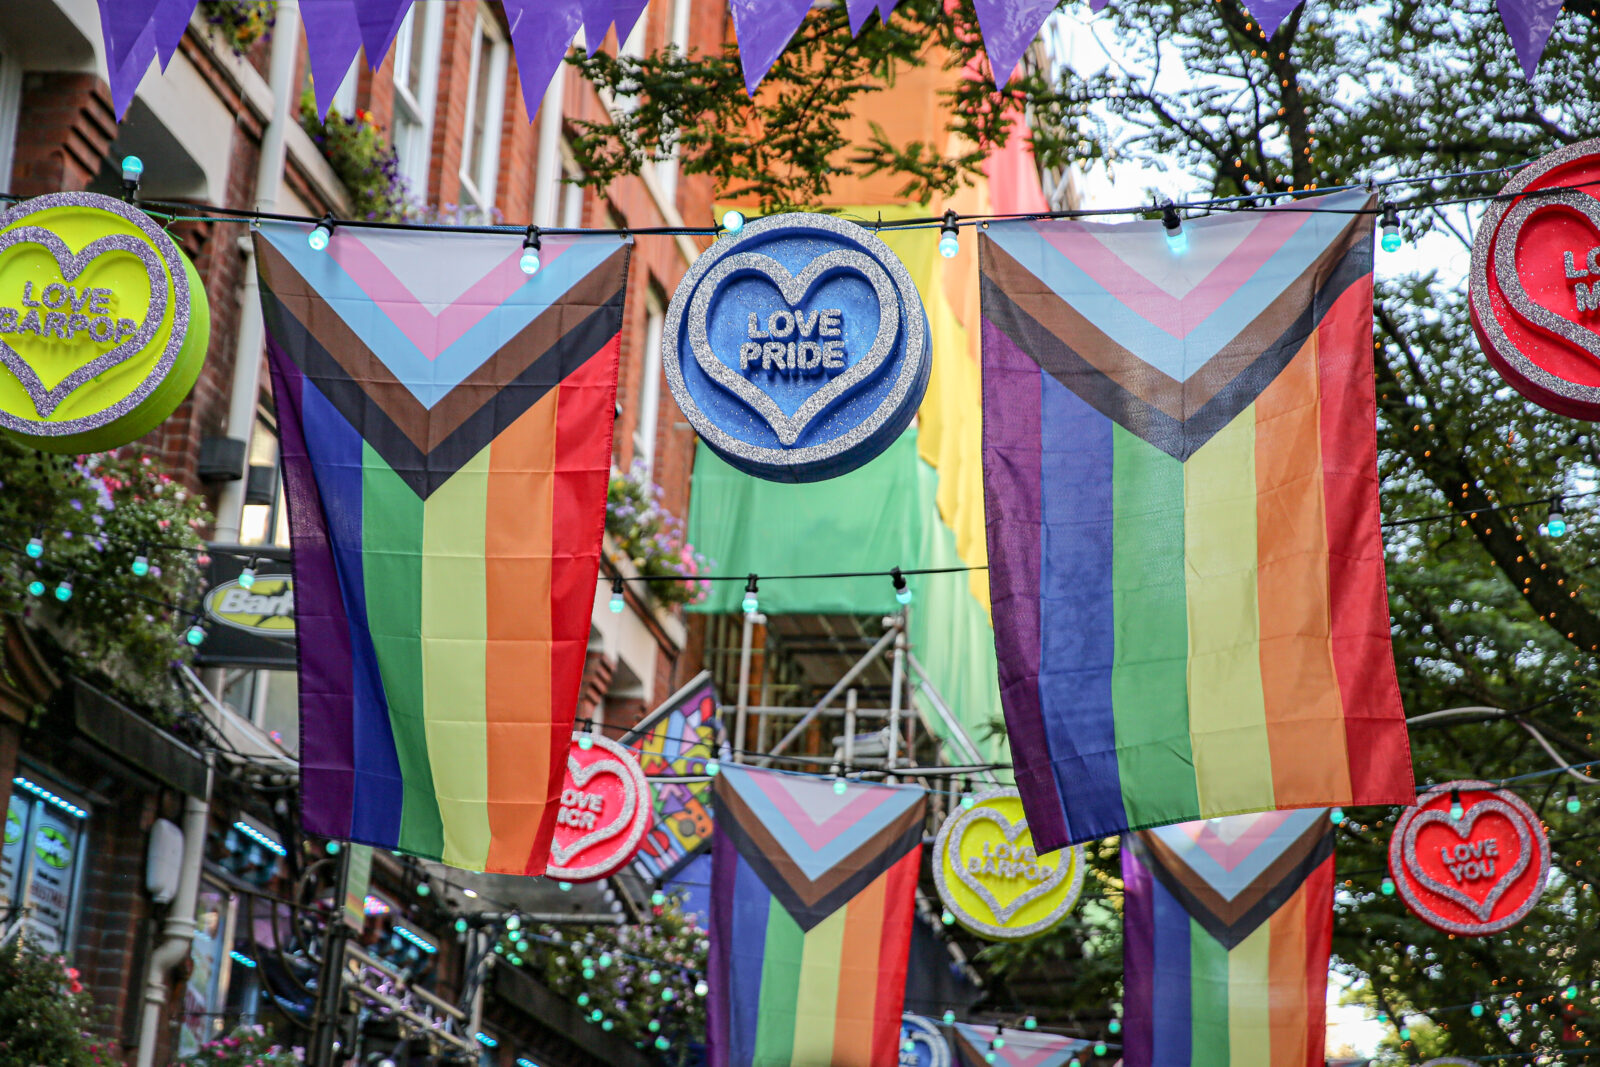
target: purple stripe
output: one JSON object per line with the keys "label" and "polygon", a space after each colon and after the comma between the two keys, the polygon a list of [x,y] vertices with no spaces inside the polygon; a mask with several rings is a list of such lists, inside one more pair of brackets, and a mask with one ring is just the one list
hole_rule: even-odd
{"label": "purple stripe", "polygon": [[301,418],[303,374],[269,337],[266,344],[276,401],[287,504],[293,548],[300,716],[301,818],[305,832],[319,836],[349,838],[351,825],[354,761],[350,629],[341,598],[318,489],[307,452]]}
{"label": "purple stripe", "polygon": [[364,443],[359,433],[310,380],[304,384],[300,412],[303,428],[316,447],[309,453],[322,507],[322,516],[336,566],[338,587],[349,621],[349,652],[351,657],[353,805],[350,835],[356,840],[394,849],[398,845],[404,802],[404,780],[368,620],[363,555],[363,472]]}
{"label": "purple stripe", "polygon": [[736,847],[725,833],[713,832],[712,844],[711,899],[709,931],[707,1018],[707,1054],[710,1067],[729,1067],[729,1026],[731,1018],[730,991],[731,947],[735,924],[732,903],[735,898],[735,883],[739,859]]}
{"label": "purple stripe", "polygon": [[1155,1067],[1152,1052],[1152,1037],[1154,970],[1154,919],[1151,874],[1131,849],[1124,846],[1121,850],[1122,875],[1124,882],[1124,1031],[1122,1060],[1124,1067]]}
{"label": "purple stripe", "polygon": [[1005,334],[986,319],[982,323],[983,407],[990,417],[983,419],[983,461],[990,590],[999,682],[1017,783],[1035,842],[1042,851],[1057,847],[1069,837],[1061,797],[1052,771],[1038,688],[1041,649],[1039,587],[1041,569],[1039,531],[1043,515],[1041,495],[1040,367],[1021,353]]}

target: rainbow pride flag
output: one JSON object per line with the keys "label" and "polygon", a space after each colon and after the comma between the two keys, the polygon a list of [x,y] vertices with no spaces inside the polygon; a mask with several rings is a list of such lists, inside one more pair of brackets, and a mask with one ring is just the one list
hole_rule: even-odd
{"label": "rainbow pride flag", "polygon": [[1159,221],[1109,225],[1062,221],[994,222],[980,235],[986,508],[992,604],[1001,694],[1021,791],[1036,845],[1047,850],[1136,829],[1235,813],[1296,807],[1410,803],[1414,798],[1409,748],[1392,657],[1378,507],[1371,318],[1372,215],[1365,193],[1313,197],[1282,208],[1240,212],[1185,223],[1186,252],[1171,249]]}
{"label": "rainbow pride flag", "polygon": [[612,237],[547,237],[540,271],[529,278],[520,269],[517,238],[338,228],[324,252],[309,249],[305,225],[262,223],[255,241],[289,505],[297,599],[303,824],[308,833],[372,844],[474,870],[533,875],[545,871],[594,603],[611,449],[623,295],[631,245]]}
{"label": "rainbow pride flag", "polygon": [[709,1063],[714,1067],[893,1067],[899,1062],[903,1002],[926,806],[922,789],[851,783],[841,795],[827,778],[724,765],[714,787],[716,814],[712,866],[708,1018]]}
{"label": "rainbow pride flag", "polygon": [[1325,810],[1302,809],[1237,816],[1159,828],[1123,837],[1125,1015],[1122,1060],[1124,1067],[1323,1067],[1326,983],[1333,923],[1333,828]]}

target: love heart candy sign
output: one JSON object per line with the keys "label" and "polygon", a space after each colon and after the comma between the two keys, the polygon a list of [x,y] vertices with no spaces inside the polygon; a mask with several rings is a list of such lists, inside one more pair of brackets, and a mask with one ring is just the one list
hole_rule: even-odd
{"label": "love heart candy sign", "polygon": [[546,873],[547,877],[564,881],[579,882],[601,880],[621,869],[633,858],[654,815],[649,786],[634,754],[621,744],[597,735],[581,734],[572,738]]}
{"label": "love heart candy sign", "polygon": [[1549,841],[1540,819],[1519,796],[1481,781],[1455,781],[1432,789],[1402,813],[1390,840],[1389,868],[1398,893],[1420,918],[1445,932],[1479,937],[1504,930],[1525,918],[1544,889],[1550,861]]}
{"label": "love heart candy sign", "polygon": [[119,200],[91,193],[56,193],[21,202],[0,217],[0,429],[37,448],[66,454],[105,450],[136,440],[169,416],[193,387],[209,341],[209,307],[196,270],[164,230],[138,209]]}
{"label": "love heart candy sign", "polygon": [[1018,790],[998,789],[978,795],[970,808],[959,807],[946,819],[935,840],[933,862],[936,887],[946,908],[967,929],[994,940],[1020,940],[1041,934],[1056,926],[1070,911],[1078,899],[1084,879],[1085,857],[1080,845],[1041,855],[1035,851]]}
{"label": "love heart candy sign", "polygon": [[775,481],[805,482],[840,476],[880,454],[909,424],[925,392],[931,363],[930,336],[921,298],[906,268],[881,240],[861,226],[824,214],[788,213],[751,221],[738,234],[721,238],[687,273],[671,301],[664,327],[663,364],[670,389],[689,423],[717,454],[740,470]]}
{"label": "love heart candy sign", "polygon": [[1600,139],[1565,146],[1525,167],[1502,190],[1501,197],[1491,204],[1475,236],[1470,275],[1470,308],[1473,322],[1486,357],[1519,392],[1548,409],[1579,419],[1600,420],[1600,198]]}

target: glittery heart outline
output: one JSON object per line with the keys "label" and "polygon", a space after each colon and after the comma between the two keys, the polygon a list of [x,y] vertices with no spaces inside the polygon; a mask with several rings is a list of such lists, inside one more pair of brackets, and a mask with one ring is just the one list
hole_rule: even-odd
{"label": "glittery heart outline", "polygon": [[965,813],[953,829],[949,845],[954,861],[952,865],[959,880],[983,900],[999,924],[1004,924],[1021,908],[1056,888],[1068,877],[1071,857],[1066,855],[1055,867],[1051,877],[1018,895],[1007,905],[1001,906],[993,893],[967,870],[960,850],[966,834],[974,822],[982,820],[991,822],[999,828],[1009,844],[1015,844],[1016,839],[1028,829],[1026,819],[1014,823],[998,810],[984,806],[976,806]]}
{"label": "glittery heart outline", "polygon": [[[1475,804],[1464,812],[1461,819],[1454,819],[1448,812],[1432,809],[1418,811],[1407,826],[1404,837],[1404,857],[1406,872],[1414,881],[1437,894],[1462,906],[1483,922],[1489,921],[1496,903],[1527,869],[1532,859],[1531,834],[1522,815],[1509,805],[1492,796]],[[1516,864],[1496,882],[1481,904],[1460,890],[1432,878],[1422,870],[1417,858],[1416,841],[1421,829],[1426,825],[1442,824],[1454,829],[1459,838],[1465,842],[1479,817],[1486,812],[1503,814],[1516,830],[1519,838],[1520,855]]]}
{"label": "glittery heart outline", "polygon": [[568,772],[575,788],[582,789],[599,773],[609,773],[615,775],[623,785],[624,802],[621,815],[612,822],[591,832],[564,848],[551,843],[551,866],[564,868],[572,859],[587,849],[610,839],[626,831],[631,825],[638,800],[628,777],[628,769],[620,760],[611,758],[600,760],[582,767],[569,753],[568,760]]}
{"label": "glittery heart outline", "polygon": [[1600,203],[1588,196],[1568,191],[1524,198],[1508,211],[1495,239],[1493,266],[1495,279],[1510,307],[1523,319],[1564,339],[1600,361],[1600,335],[1539,304],[1529,295],[1515,266],[1515,251],[1525,225],[1536,212],[1557,207],[1569,209],[1583,216],[1596,230],[1600,232]]}
{"label": "glittery heart outline", "polygon": [[133,235],[115,234],[93,240],[76,254],[54,233],[41,227],[27,226],[0,235],[0,256],[24,243],[38,245],[51,253],[65,282],[72,282],[100,256],[115,251],[129,252],[139,259],[146,272],[151,288],[150,306],[142,324],[130,338],[75,370],[53,388],[46,389],[39,374],[0,336],[0,361],[10,370],[28,393],[40,418],[48,418],[63,401],[87,381],[133,357],[149,343],[165,314],[169,298],[167,282],[156,253]]}
{"label": "glittery heart outline", "polygon": [[[698,285],[689,310],[689,341],[695,360],[705,373],[760,414],[786,448],[793,445],[815,417],[846,392],[874,373],[890,355],[899,325],[898,303],[894,286],[886,271],[864,253],[840,248],[815,257],[797,277],[774,259],[758,252],[740,253],[721,260]],[[798,307],[817,283],[832,273],[847,270],[858,272],[872,285],[879,303],[879,326],[873,344],[861,359],[811,394],[791,416],[785,415],[769,395],[715,356],[710,347],[706,322],[709,305],[720,283],[737,272],[759,275],[772,284],[790,305]]]}

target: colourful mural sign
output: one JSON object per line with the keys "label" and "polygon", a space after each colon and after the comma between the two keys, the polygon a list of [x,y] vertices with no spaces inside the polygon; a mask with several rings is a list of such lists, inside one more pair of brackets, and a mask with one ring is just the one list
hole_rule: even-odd
{"label": "colourful mural sign", "polygon": [[136,440],[169,416],[194,385],[209,342],[209,307],[197,272],[165,230],[132,205],[96,193],[55,193],[21,202],[0,216],[0,397],[0,429],[40,449],[68,454],[105,450]]}
{"label": "colourful mural sign", "polygon": [[[703,673],[671,697],[623,740],[637,752],[641,767],[648,778],[689,777],[713,773],[726,737],[717,713],[717,697],[709,673]],[[709,842],[713,828],[709,782],[669,782],[655,783],[655,821],[636,857],[635,868],[644,878],[656,882],[664,880]]]}

